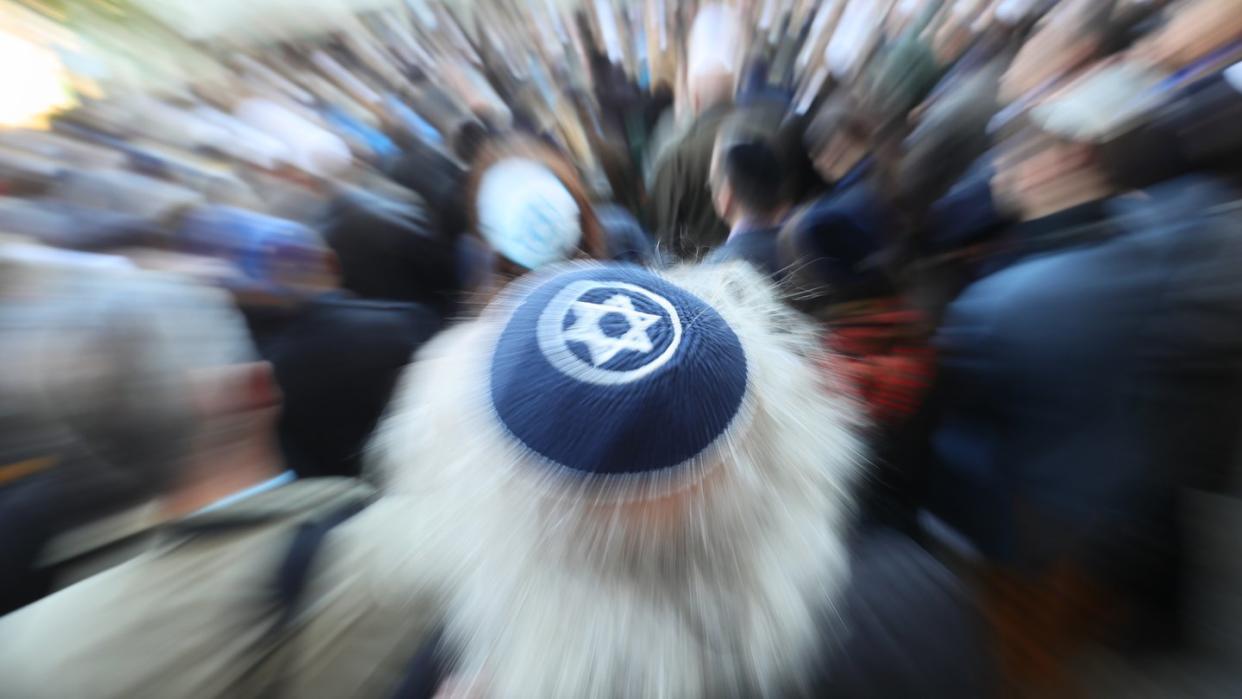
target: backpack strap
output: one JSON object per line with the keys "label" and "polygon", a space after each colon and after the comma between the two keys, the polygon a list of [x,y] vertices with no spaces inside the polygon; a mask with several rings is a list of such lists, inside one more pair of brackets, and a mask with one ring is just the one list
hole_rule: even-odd
{"label": "backpack strap", "polygon": [[327,534],[334,528],[362,510],[369,502],[361,500],[350,502],[321,518],[302,523],[299,527],[278,570],[275,582],[275,595],[280,614],[279,620],[273,628],[273,633],[283,633],[297,612],[316,556]]}
{"label": "backpack strap", "polygon": [[447,650],[443,643],[444,631],[440,628],[431,633],[408,663],[404,676],[392,695],[392,699],[433,699],[442,684],[448,677],[452,669]]}
{"label": "backpack strap", "polygon": [[267,609],[275,611],[276,619],[262,637],[254,652],[270,660],[276,658],[275,666],[265,662],[256,666],[256,671],[243,683],[252,687],[256,696],[279,697],[284,693],[281,680],[291,626],[303,606],[303,599],[317,555],[328,533],[363,509],[371,502],[367,499],[354,499],[322,516],[302,523],[294,535],[271,583]]}

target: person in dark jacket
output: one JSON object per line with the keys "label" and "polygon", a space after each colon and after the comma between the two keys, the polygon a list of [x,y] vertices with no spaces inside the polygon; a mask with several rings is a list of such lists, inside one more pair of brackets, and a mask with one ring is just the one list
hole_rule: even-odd
{"label": "person in dark jacket", "polygon": [[607,243],[607,259],[620,262],[627,262],[644,266],[660,265],[661,260],[657,255],[654,242],[634,216],[629,211],[615,204],[601,204],[594,207],[601,228]]}
{"label": "person in dark jacket", "polygon": [[351,188],[335,198],[321,229],[322,236],[339,261],[342,288],[366,299],[412,302],[427,305],[446,315],[452,313],[460,283],[457,277],[456,248],[451,238],[441,232],[422,202],[415,197],[402,201]]}
{"label": "person in dark jacket", "polygon": [[698,259],[725,240],[728,234],[728,226],[719,219],[714,207],[709,181],[712,157],[718,131],[732,110],[733,88],[739,68],[736,58],[726,55],[737,48],[728,44],[740,38],[740,20],[732,11],[715,4],[703,6],[690,39],[689,78],[690,106],[696,116],[678,141],[653,161],[652,180],[648,188],[650,225],[662,250],[680,259]]}
{"label": "person in dark jacket", "polygon": [[[314,231],[300,224],[239,209],[205,207],[186,214],[176,240],[183,249],[230,263],[239,273],[229,284],[246,318],[257,350],[271,365],[285,404],[277,426],[281,449],[290,469],[300,476],[357,476],[361,471],[360,456],[366,440],[378,420],[400,373],[418,347],[441,328],[449,311],[452,288],[436,290],[435,286],[462,275],[454,264],[420,280],[418,267],[409,268],[410,281],[396,280],[413,300],[368,299],[337,285],[338,259]],[[362,193],[346,196],[337,206],[345,217],[346,231],[330,230],[351,260],[353,286],[366,290],[399,289],[382,278],[357,280],[362,262],[383,257],[385,242],[418,244],[413,206]],[[389,269],[377,268],[374,272],[381,276]],[[367,244],[379,246],[375,251],[366,250]]]}
{"label": "person in dark jacket", "polygon": [[640,696],[727,697],[739,696],[974,697],[987,695],[989,670],[977,618],[961,582],[913,542],[889,530],[855,528],[852,501],[862,464],[855,406],[811,359],[822,353],[812,324],[784,304],[770,283],[748,265],[700,266],[655,273],[624,265],[580,264],[514,284],[477,319],[445,332],[427,346],[400,389],[374,443],[377,467],[405,514],[393,522],[402,532],[391,554],[407,561],[414,586],[441,601],[443,633],[430,635],[412,661],[399,696],[428,696],[454,688],[483,696],[554,697]]}
{"label": "person in dark jacket", "polygon": [[786,167],[774,139],[748,114],[740,112],[728,121],[718,137],[711,167],[711,182],[717,214],[732,227],[726,242],[708,254],[704,261],[714,263],[736,260],[746,260],[774,281],[780,281],[784,276],[777,252],[777,235],[791,204],[786,198]]}
{"label": "person in dark jacket", "polygon": [[875,157],[868,155],[875,139],[860,106],[852,100],[838,99],[823,105],[805,130],[804,142],[817,173],[832,188],[790,214],[779,236],[779,252],[782,264],[790,268],[789,281],[810,308],[891,292],[881,258],[895,238],[896,220],[887,191],[882,188],[883,173]]}
{"label": "person in dark jacket", "polygon": [[281,332],[265,347],[264,356],[271,363],[285,403],[277,428],[282,451],[288,466],[301,477],[326,476],[358,476],[362,470],[362,457],[366,441],[379,420],[400,375],[418,348],[443,327],[444,319],[430,307],[408,303],[359,299],[340,292],[323,294],[305,303],[285,324]]}
{"label": "person in dark jacket", "polygon": [[[1056,575],[1067,569],[1093,585],[1127,619],[1124,631],[1133,642],[1164,648],[1176,642],[1180,620],[1178,494],[1183,486],[1217,480],[1236,454],[1240,413],[1233,404],[1242,374],[1238,334],[1221,321],[1240,312],[1242,292],[1232,271],[1242,258],[1237,219],[1225,207],[1236,195],[1204,179],[1175,182],[1147,191],[1142,199],[1118,197],[1101,161],[1094,115],[1115,113],[1096,80],[1120,80],[1104,71],[1031,112],[1034,134],[1016,150],[1001,154],[996,190],[1016,204],[1025,220],[1006,233],[1011,245],[992,266],[992,272],[967,288],[949,307],[936,341],[941,354],[940,407],[932,435],[931,511],[968,538],[1010,590],[998,596],[994,615],[1004,623],[1025,612],[1011,605],[1017,588],[1049,600],[1060,595]],[[1039,653],[1083,642],[1077,625],[1081,609],[1048,624],[1052,637],[1039,639]],[[1026,668],[1019,680],[1055,683],[1041,688],[1056,691],[1064,677],[1046,667]]]}
{"label": "person in dark jacket", "polygon": [[438,149],[416,138],[409,138],[400,157],[396,158],[388,168],[388,175],[397,183],[415,192],[422,198],[430,212],[441,234],[448,236],[454,236],[464,231],[468,223],[464,195],[464,189],[467,171]]}

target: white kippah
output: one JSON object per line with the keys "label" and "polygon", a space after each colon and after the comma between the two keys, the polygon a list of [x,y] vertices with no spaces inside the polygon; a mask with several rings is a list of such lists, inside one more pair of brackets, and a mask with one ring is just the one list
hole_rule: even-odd
{"label": "white kippah", "polygon": [[582,235],[580,213],[577,203],[564,184],[548,167],[529,159],[514,158],[501,161],[490,167],[482,178],[476,202],[480,234],[501,255],[524,268],[533,269],[570,257],[578,246]]}

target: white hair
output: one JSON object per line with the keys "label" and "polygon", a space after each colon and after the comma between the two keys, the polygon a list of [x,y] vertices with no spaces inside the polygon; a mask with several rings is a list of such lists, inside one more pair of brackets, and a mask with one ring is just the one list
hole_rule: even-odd
{"label": "white hair", "polygon": [[409,581],[437,592],[445,604],[447,637],[460,654],[457,676],[482,683],[493,696],[538,697],[659,696],[693,697],[769,693],[796,676],[820,646],[820,620],[849,576],[844,538],[861,461],[856,409],[824,372],[820,345],[810,324],[784,305],[770,285],[745,264],[675,269],[663,275],[714,307],[739,336],[747,358],[753,418],[727,438],[716,470],[696,489],[677,496],[673,522],[637,518],[591,498],[581,487],[546,477],[547,467],[505,434],[488,407],[478,367],[488,365],[489,340],[507,320],[509,300],[432,341],[407,372],[372,447],[392,497],[407,506],[393,554],[408,566]]}
{"label": "white hair", "polygon": [[167,482],[187,454],[194,421],[190,381],[194,371],[253,361],[255,354],[244,324],[227,295],[173,277],[130,269],[87,264],[72,259],[30,261],[0,250],[0,347],[7,364],[0,386],[3,401],[37,416],[37,420],[65,428],[79,445],[98,455],[109,465],[157,483]]}

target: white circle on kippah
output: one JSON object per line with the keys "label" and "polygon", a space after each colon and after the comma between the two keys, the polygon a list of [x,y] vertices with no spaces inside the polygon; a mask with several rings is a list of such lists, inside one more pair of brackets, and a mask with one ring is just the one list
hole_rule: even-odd
{"label": "white circle on kippah", "polygon": [[528,270],[571,257],[582,236],[580,211],[577,203],[565,185],[551,169],[536,161],[524,158],[513,158],[500,161],[488,168],[482,178],[475,204],[478,215],[480,234],[500,254]]}
{"label": "white circle on kippah", "polygon": [[[543,355],[554,368],[573,379],[599,385],[616,385],[629,383],[646,377],[666,364],[675,355],[682,338],[683,330],[679,316],[673,305],[664,297],[638,285],[622,282],[582,280],[568,285],[551,300],[540,315],[536,329],[538,344]],[[579,304],[602,306],[608,304],[615,296],[601,303],[581,302],[582,297],[595,289],[615,289],[637,294],[653,302],[665,312],[673,332],[672,339],[664,350],[637,368],[624,370],[608,370],[582,359],[569,348],[569,341],[584,342],[570,332],[583,321]],[[632,309],[632,302],[617,305],[601,314],[615,312],[626,316],[631,329],[615,342],[623,345],[619,351],[639,351],[627,337],[645,333],[647,327],[654,322],[642,317],[651,315]],[[571,310],[576,310],[578,316],[574,325],[567,329],[563,327],[565,318]],[[597,363],[602,364],[617,353],[613,352]],[[629,302],[623,293],[618,295]],[[594,358],[595,349],[590,351]]]}

